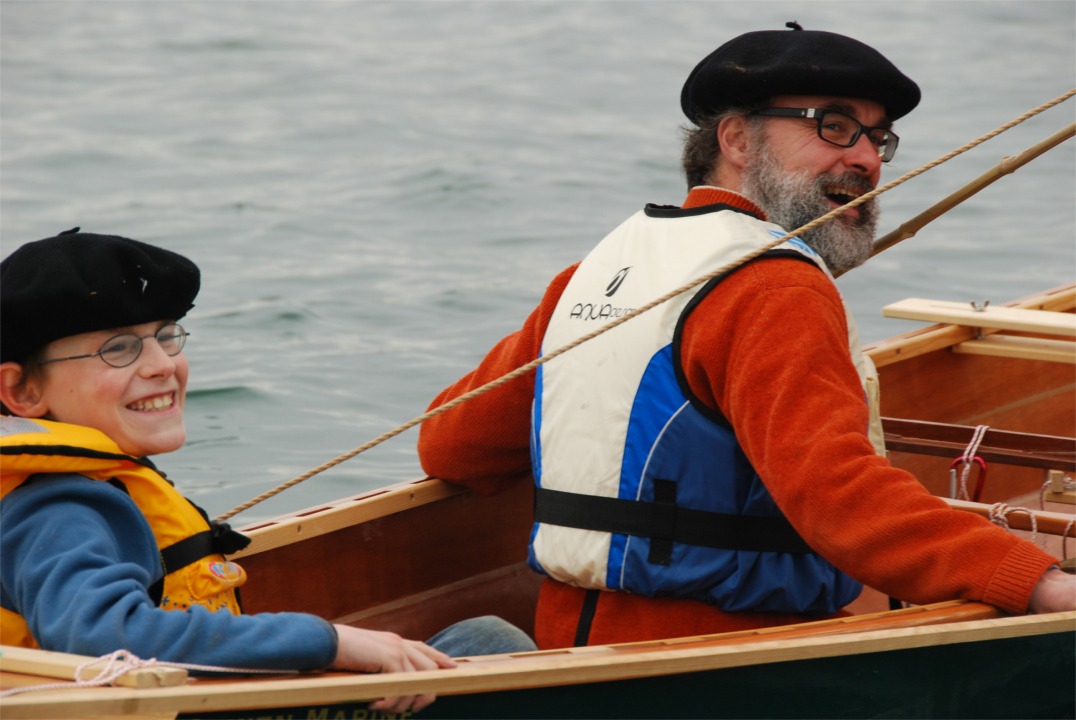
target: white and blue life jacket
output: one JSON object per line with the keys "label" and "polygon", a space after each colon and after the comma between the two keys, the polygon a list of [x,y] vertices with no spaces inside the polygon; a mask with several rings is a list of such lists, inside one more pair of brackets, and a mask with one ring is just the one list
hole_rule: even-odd
{"label": "white and blue life jacket", "polygon": [[[530,440],[537,497],[529,554],[531,567],[559,581],[584,588],[621,590],[649,597],[668,596],[701,600],[729,612],[829,613],[856,598],[862,586],[811,550],[787,522],[745,455],[725,417],[693,396],[681,371],[678,337],[688,313],[722,278],[718,278],[682,294],[538,367]],[[543,352],[559,348],[620,316],[785,236],[784,229],[727,205],[714,205],[689,210],[648,205],[607,236],[581,263],[561,296],[543,340]],[[848,316],[849,348],[868,395],[876,397],[874,365],[860,352],[854,324]],[[817,253],[794,237],[761,257],[791,257],[810,262],[829,275]],[[872,428],[863,428],[883,453],[876,399],[871,404]]]}

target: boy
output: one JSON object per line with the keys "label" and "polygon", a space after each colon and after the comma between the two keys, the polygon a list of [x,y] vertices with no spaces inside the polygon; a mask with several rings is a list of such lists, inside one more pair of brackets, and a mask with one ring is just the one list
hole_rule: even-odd
{"label": "boy", "polygon": [[[78,229],[22,246],[0,264],[0,388],[3,465],[0,488],[3,540],[0,567],[0,628],[3,642],[97,656],[122,647],[141,657],[219,667],[300,670],[328,668],[370,672],[424,670],[456,666],[445,652],[396,635],[329,623],[313,615],[291,613],[241,614],[235,591],[245,580],[243,569],[223,556],[244,546],[248,540],[226,527],[209,524],[203,512],[180,495],[147,456],[177,450],[185,440],[183,413],[189,366],[182,352],[188,333],[177,323],[194,304],[201,273],[190,259],[128,238],[79,233]],[[524,633],[496,618],[480,618],[440,633],[444,651],[459,655],[534,649]],[[383,699],[371,708],[395,712],[420,709],[433,700],[431,696]],[[476,648],[474,638],[494,629],[497,647]]]}

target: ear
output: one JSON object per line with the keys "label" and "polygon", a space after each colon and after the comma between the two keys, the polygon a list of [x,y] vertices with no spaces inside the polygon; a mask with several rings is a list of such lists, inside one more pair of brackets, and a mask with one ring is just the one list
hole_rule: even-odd
{"label": "ear", "polygon": [[726,161],[729,167],[738,174],[742,171],[746,164],[747,146],[748,141],[746,129],[747,119],[739,114],[724,119],[719,124],[717,130],[717,137],[720,149],[721,158]]}
{"label": "ear", "polygon": [[47,403],[43,399],[39,378],[27,377],[23,383],[24,371],[22,365],[11,361],[0,364],[0,401],[14,414],[21,417],[43,417],[48,411]]}

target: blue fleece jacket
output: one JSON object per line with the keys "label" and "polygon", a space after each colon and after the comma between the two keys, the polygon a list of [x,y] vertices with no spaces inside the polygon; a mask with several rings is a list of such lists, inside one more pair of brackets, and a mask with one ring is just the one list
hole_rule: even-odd
{"label": "blue fleece jacket", "polygon": [[213,613],[198,605],[186,611],[162,610],[152,600],[147,589],[161,578],[162,569],[151,527],[132,500],[116,487],[78,475],[58,474],[20,486],[6,496],[0,506],[0,605],[23,616],[42,649],[98,656],[120,649],[129,650],[140,658],[247,669],[306,670],[326,668],[336,656],[336,629],[319,617],[297,613],[268,613],[236,616],[225,612]]}

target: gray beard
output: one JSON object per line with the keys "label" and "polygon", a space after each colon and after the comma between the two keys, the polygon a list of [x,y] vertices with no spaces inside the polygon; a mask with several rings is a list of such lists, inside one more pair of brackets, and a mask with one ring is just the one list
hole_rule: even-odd
{"label": "gray beard", "polygon": [[[804,172],[790,173],[782,169],[778,159],[760,137],[748,148],[746,165],[742,178],[743,194],[758,204],[770,220],[790,232],[833,210],[826,200],[825,189],[838,186],[869,191],[874,188],[869,180],[853,173],[842,175],[824,174],[812,179]],[[832,273],[836,276],[862,264],[871,256],[878,216],[876,198],[857,206],[859,218],[841,215],[802,235],[802,239],[820,255]]]}

